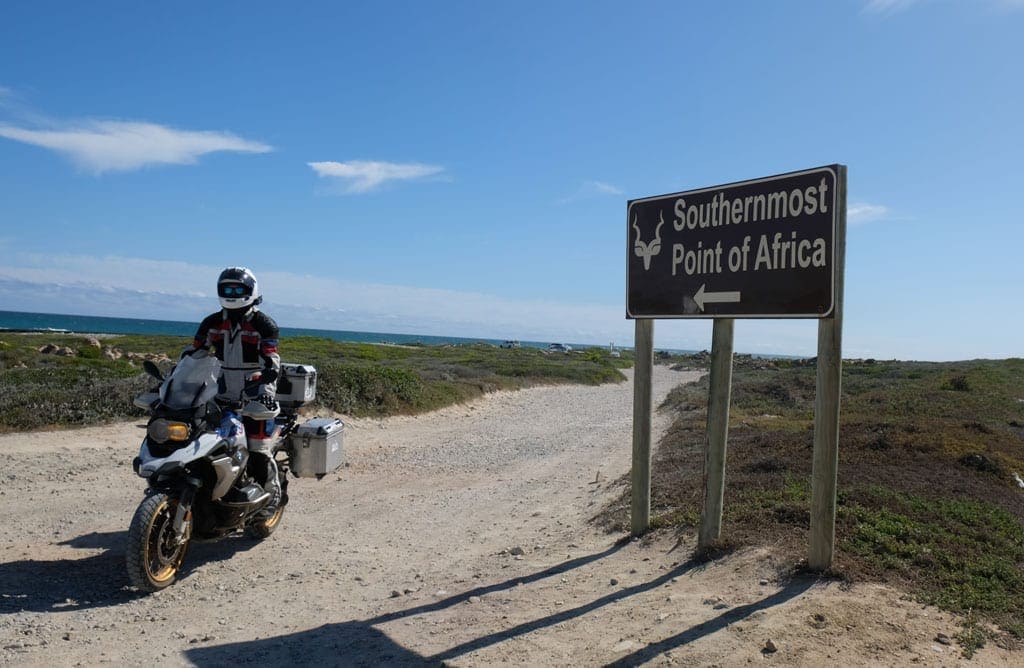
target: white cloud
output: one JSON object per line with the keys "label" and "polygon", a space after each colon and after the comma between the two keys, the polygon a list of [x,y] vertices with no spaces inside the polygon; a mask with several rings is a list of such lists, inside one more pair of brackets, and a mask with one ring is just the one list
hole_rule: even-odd
{"label": "white cloud", "polygon": [[91,120],[59,127],[36,129],[0,124],[0,137],[53,150],[66,156],[83,169],[97,173],[112,171],[129,171],[156,164],[194,164],[201,155],[222,151],[252,153],[264,153],[273,149],[268,145],[244,139],[227,132],[181,130],[148,122]]}
{"label": "white cloud", "polygon": [[[877,14],[893,14],[907,9],[914,5],[923,5],[932,0],[867,0],[864,11]],[[966,4],[978,6],[987,4],[997,9],[1010,11],[1024,9],[1024,0],[988,0],[984,2],[976,0],[966,0]]]}
{"label": "white cloud", "polygon": [[[284,327],[497,339],[605,345],[633,346],[634,323],[624,318],[624,303],[589,304],[507,299],[483,293],[367,283],[278,271],[252,264],[265,296],[264,308]],[[64,254],[10,254],[0,268],[0,302],[6,310],[79,314],[194,322],[218,307],[214,287],[221,266],[188,264],[184,262],[112,256],[100,257]],[[815,355],[817,324],[813,321],[751,321],[737,325],[736,350],[743,353]],[[656,323],[655,346],[659,349],[707,350],[711,344],[711,323],[705,320],[663,320]]]}
{"label": "white cloud", "polygon": [[[504,299],[482,293],[366,283],[282,272],[253,265],[264,293],[266,310],[284,326],[293,327],[524,340],[608,343],[613,340],[621,345],[632,340],[632,323],[626,322],[622,305],[580,304]],[[218,308],[214,286],[221,267],[188,264],[183,262],[111,256],[101,257],[65,254],[10,254],[0,269],[0,301],[9,310],[42,311],[189,321]]]}
{"label": "white cloud", "polygon": [[623,190],[613,185],[600,181],[591,180],[582,182],[575,192],[556,201],[557,204],[566,204],[580,200],[605,195],[620,196],[624,194]]}
{"label": "white cloud", "polygon": [[322,178],[339,179],[345,186],[345,191],[351,193],[364,193],[372,190],[389,181],[402,181],[420,179],[441,174],[445,167],[418,163],[393,163],[378,161],[357,161],[344,162],[327,161],[306,163]]}
{"label": "white cloud", "polygon": [[923,0],[868,0],[865,10],[874,13],[892,13],[903,10]]}
{"label": "white cloud", "polygon": [[617,187],[600,181],[593,181],[591,184],[595,190],[602,193],[614,195],[622,195],[623,191]]}
{"label": "white cloud", "polygon": [[848,224],[856,226],[870,222],[887,218],[891,215],[887,206],[864,203],[856,203],[849,206],[847,210],[847,220]]}

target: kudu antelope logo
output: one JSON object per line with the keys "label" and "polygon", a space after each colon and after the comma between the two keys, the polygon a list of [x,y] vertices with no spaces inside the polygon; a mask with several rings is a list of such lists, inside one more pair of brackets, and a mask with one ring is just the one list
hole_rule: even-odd
{"label": "kudu antelope logo", "polygon": [[646,243],[641,240],[641,233],[637,223],[637,217],[635,213],[632,226],[636,232],[636,239],[634,243],[634,254],[643,259],[645,272],[650,269],[651,258],[660,253],[661,247],[660,229],[664,224],[664,220],[661,211],[659,211],[659,222],[655,230],[655,237],[651,241]]}

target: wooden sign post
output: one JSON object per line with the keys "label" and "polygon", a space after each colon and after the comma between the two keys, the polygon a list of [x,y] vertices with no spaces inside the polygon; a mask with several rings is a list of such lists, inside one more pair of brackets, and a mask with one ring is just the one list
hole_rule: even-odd
{"label": "wooden sign post", "polygon": [[648,530],[650,523],[651,448],[653,352],[653,335],[654,321],[649,319],[636,319],[635,324],[635,348],[633,419],[633,463],[631,473],[632,494],[631,499],[631,533],[635,536],[641,535]]}
{"label": "wooden sign post", "polygon": [[831,566],[834,546],[840,395],[842,314],[845,258],[846,206],[846,167],[838,164],[747,181],[628,201],[627,208],[627,317],[636,319],[634,402],[632,533],[637,536],[650,526],[651,401],[653,346],[653,318],[709,318],[714,320],[704,473],[704,498],[698,546],[705,548],[720,537],[723,511],[735,318],[819,318],[817,384],[810,529],[810,566],[821,571]]}

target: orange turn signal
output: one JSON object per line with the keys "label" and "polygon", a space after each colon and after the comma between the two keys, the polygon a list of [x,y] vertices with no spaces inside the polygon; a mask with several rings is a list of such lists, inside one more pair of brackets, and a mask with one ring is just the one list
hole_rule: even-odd
{"label": "orange turn signal", "polygon": [[177,441],[186,441],[189,437],[189,432],[188,425],[176,422],[168,423],[168,440]]}

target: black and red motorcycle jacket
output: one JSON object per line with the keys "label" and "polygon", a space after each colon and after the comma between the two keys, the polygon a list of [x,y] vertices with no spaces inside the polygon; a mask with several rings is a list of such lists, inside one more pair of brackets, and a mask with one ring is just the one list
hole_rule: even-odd
{"label": "black and red motorcycle jacket", "polygon": [[269,381],[260,384],[259,395],[276,396],[276,380],[280,370],[280,358],[278,352],[279,329],[275,321],[268,315],[253,306],[247,314],[234,322],[225,309],[208,315],[200,324],[193,343],[193,350],[204,348],[212,351],[221,363],[226,389],[217,396],[233,401],[239,400],[246,381],[253,372],[260,371]]}

